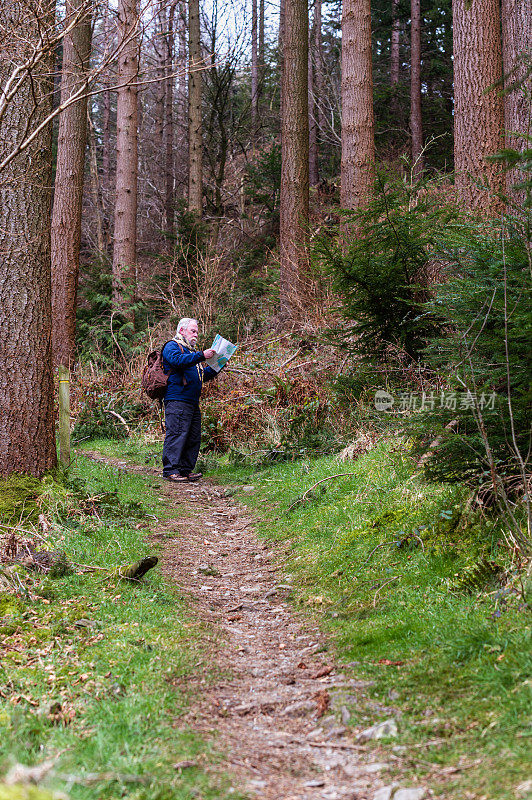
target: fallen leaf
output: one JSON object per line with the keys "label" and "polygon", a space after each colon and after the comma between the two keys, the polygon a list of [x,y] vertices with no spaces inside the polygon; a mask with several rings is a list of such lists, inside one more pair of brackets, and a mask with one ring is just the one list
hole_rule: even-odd
{"label": "fallen leaf", "polygon": [[308,669],[308,668],[305,662],[302,661],[298,663],[297,666],[300,669]]}
{"label": "fallen leaf", "polygon": [[378,664],[386,666],[399,666],[404,664],[404,661],[394,661],[387,659],[382,658],[384,659],[379,659]]}
{"label": "fallen leaf", "polygon": [[325,665],[318,669],[318,671],[311,678],[316,679],[330,675],[334,668],[333,665]]}
{"label": "fallen leaf", "polygon": [[280,643],[279,645],[279,649],[284,649],[286,648],[286,644],[284,643]]}
{"label": "fallen leaf", "polygon": [[330,696],[326,690],[322,690],[314,695],[317,705],[317,716],[321,718],[328,708],[330,704]]}

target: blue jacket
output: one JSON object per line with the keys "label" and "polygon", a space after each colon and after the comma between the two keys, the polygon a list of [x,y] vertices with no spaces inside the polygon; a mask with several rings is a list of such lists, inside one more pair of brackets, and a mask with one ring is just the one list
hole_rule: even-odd
{"label": "blue jacket", "polygon": [[171,370],[168,379],[168,383],[164,398],[165,403],[176,400],[195,405],[199,403],[203,382],[213,379],[217,374],[212,368],[202,363],[205,359],[202,351],[194,351],[173,341],[168,341],[163,348],[163,367],[166,374]]}

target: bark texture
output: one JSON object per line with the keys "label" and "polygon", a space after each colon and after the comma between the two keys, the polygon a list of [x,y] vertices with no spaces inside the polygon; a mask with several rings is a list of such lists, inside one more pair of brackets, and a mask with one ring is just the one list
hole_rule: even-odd
{"label": "bark texture", "polygon": [[258,47],[259,73],[259,83],[258,87],[259,95],[259,104],[263,89],[265,62],[265,0],[259,0],[259,16]]}
{"label": "bark texture", "polygon": [[325,129],[325,114],[324,110],[325,90],[325,82],[323,52],[322,31],[322,0],[315,0],[314,7],[313,30],[313,71],[316,117],[318,143]]}
{"label": "bark texture", "polygon": [[177,104],[176,114],[177,118],[177,131],[176,158],[174,162],[174,169],[176,173],[176,179],[180,184],[183,198],[188,200],[188,76],[187,9],[185,0],[179,0],[178,27],[177,35],[178,43],[178,56],[177,61],[178,71]]}
{"label": "bark texture", "polygon": [[252,137],[254,141],[257,131],[258,109],[259,64],[258,59],[258,13],[257,0],[252,0],[252,8],[251,53],[252,57],[251,64],[251,111]]}
{"label": "bark texture", "polygon": [[309,180],[308,74],[308,7],[305,0],[284,0],[284,11],[281,101],[282,113],[281,125],[282,155],[280,206],[280,303],[282,316],[295,316],[304,299],[303,283],[308,264]]}
{"label": "bark texture", "polygon": [[188,209],[200,218],[202,214],[203,198],[202,173],[202,72],[203,63],[201,47],[199,0],[189,0],[189,94],[188,98],[189,116],[189,162],[188,191]]}
{"label": "bark texture", "polygon": [[322,15],[321,0],[315,0],[313,24],[309,37],[309,67],[308,71],[309,91],[309,177],[311,186],[316,186],[319,182],[319,148],[320,134],[324,129],[323,101],[324,97],[324,82],[322,48]]}
{"label": "bark texture", "polygon": [[423,134],[421,100],[421,5],[420,0],[411,0],[411,69],[410,120],[413,173],[414,177],[419,177],[423,169],[422,153],[423,149]]}
{"label": "bark texture", "polygon": [[174,96],[174,48],[175,26],[175,15],[177,7],[177,0],[173,1],[169,9],[166,42],[165,119],[164,137],[165,141],[165,190],[164,213],[164,225],[167,233],[172,234],[174,227],[174,198],[175,186],[174,163],[174,116],[173,112]]}
{"label": "bark texture", "polygon": [[118,307],[122,306],[124,298],[124,281],[135,284],[137,226],[138,124],[137,97],[138,65],[138,12],[136,0],[119,0],[118,13],[119,36],[123,46],[118,59],[117,130],[116,191],[114,223],[113,276],[113,304]]}
{"label": "bark texture", "polygon": [[342,15],[342,79],[341,83],[342,103],[341,201],[342,207],[348,209],[355,209],[365,204],[371,195],[373,187],[375,157],[371,35],[371,13],[370,0],[344,0]]}
{"label": "bark texture", "polygon": [[[488,89],[502,79],[499,0],[453,0],[453,37],[455,110],[454,119],[454,142],[455,180],[460,199],[466,208],[481,210],[491,215],[500,212],[501,204],[494,193],[503,189],[503,174],[500,165],[486,161],[486,157],[492,155],[503,146],[503,102],[498,88]],[[479,181],[488,185],[489,191],[478,185]]]}
{"label": "bark texture", "polygon": [[[74,358],[75,344],[77,293],[81,231],[81,221],[87,129],[87,96],[65,109],[59,117],[56,170],[51,232],[53,348],[55,363],[68,367]],[[65,103],[80,86],[86,77],[89,65],[91,38],[91,19],[89,13],[84,13],[68,35],[64,36],[61,81],[61,104]],[[67,19],[71,18],[83,11],[83,4],[76,0],[68,0],[65,10]]]}
{"label": "bark texture", "polygon": [[400,24],[398,14],[399,0],[392,0],[392,27],[390,53],[390,82],[392,86],[396,86],[399,82],[400,60]]}
{"label": "bark texture", "polygon": [[[54,434],[51,311],[50,246],[51,190],[51,125],[47,125],[22,155],[15,158],[0,175],[0,476],[6,476],[14,472],[31,474],[40,477],[57,463]],[[33,0],[32,4],[14,1],[4,5],[0,21],[0,86],[4,86],[14,67],[44,47],[53,24],[53,6],[46,0]],[[31,71],[31,79],[25,79],[8,105],[0,124],[0,158],[4,158],[22,141],[27,131],[34,131],[51,111],[53,52],[49,51]]]}
{"label": "bark texture", "polygon": [[315,93],[315,84],[314,80],[315,72],[315,67],[312,50],[312,29],[309,36],[308,71],[308,93],[309,115],[309,182],[311,186],[316,186],[319,181],[318,149],[317,134],[318,134],[317,127]]}
{"label": "bark texture", "polygon": [[[532,77],[530,73],[530,60],[532,56],[532,3],[528,0],[502,0],[503,65],[505,77],[505,85],[504,110],[507,147],[521,151],[526,148],[526,140],[522,137],[513,134],[532,135]],[[513,186],[523,180],[523,173],[516,169],[506,172],[506,190],[518,201],[524,200],[525,192],[521,190],[514,193]]]}

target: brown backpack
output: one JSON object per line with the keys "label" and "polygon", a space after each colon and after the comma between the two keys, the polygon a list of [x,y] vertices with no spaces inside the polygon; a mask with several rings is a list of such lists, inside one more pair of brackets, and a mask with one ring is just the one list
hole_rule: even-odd
{"label": "brown backpack", "polygon": [[164,373],[162,352],[168,341],[161,349],[150,352],[142,372],[141,385],[142,388],[149,398],[154,399],[162,400],[166,391],[168,382],[168,378],[172,370],[167,373]]}

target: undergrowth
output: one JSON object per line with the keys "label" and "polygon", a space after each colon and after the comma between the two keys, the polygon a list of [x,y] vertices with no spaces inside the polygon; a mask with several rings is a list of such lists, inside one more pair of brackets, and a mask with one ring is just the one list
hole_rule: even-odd
{"label": "undergrowth", "polygon": [[[457,484],[427,483],[414,466],[406,439],[381,439],[375,443],[368,436],[355,461],[341,461],[334,456],[254,464],[238,463],[229,456],[209,456],[216,478],[234,488],[234,495],[255,510],[260,535],[289,544],[290,559],[284,568],[293,573],[294,601],[320,618],[332,637],[337,657],[360,678],[369,681],[368,697],[359,696],[350,704],[351,724],[358,731],[392,715],[397,718],[400,738],[378,743],[379,758],[399,756],[411,776],[431,786],[437,796],[510,800],[527,776],[530,728],[530,589],[503,542],[501,520],[468,506],[469,490]],[[159,456],[137,439],[127,442],[96,442],[98,449],[139,462]],[[238,492],[241,484],[254,487],[254,491]]]}
{"label": "undergrowth", "polygon": [[[0,773],[6,772],[16,761],[30,766],[51,759],[54,773],[47,780],[48,788],[66,790],[73,800],[112,800],[125,795],[132,800],[164,800],[225,797],[230,785],[223,775],[215,781],[205,771],[218,757],[212,746],[180,721],[191,699],[186,685],[204,659],[202,640],[210,634],[193,621],[181,596],[154,570],[140,584],[117,580],[112,568],[158,552],[158,547],[146,540],[151,525],[166,514],[155,492],[161,484],[79,458],[74,465],[68,483],[47,479],[41,483],[8,479],[11,495],[3,495],[2,524],[16,524],[19,530],[29,527],[37,509],[45,520],[48,543],[63,550],[74,569],[62,579],[43,578],[26,584],[23,567],[16,567],[20,592],[0,587]],[[208,681],[213,677],[208,667],[203,669],[202,680]],[[181,769],[173,766],[184,760],[192,765]]]}
{"label": "undergrowth", "polygon": [[[353,703],[350,723],[359,729],[395,715],[399,721],[400,737],[384,748],[412,758],[412,770],[445,797],[514,798],[516,787],[527,776],[530,728],[530,609],[517,564],[510,559],[502,539],[501,521],[467,509],[465,487],[425,483],[413,467],[405,442],[382,442],[353,462],[341,463],[334,457],[273,464],[260,470],[223,462],[218,465],[217,477],[233,484],[254,484],[256,491],[241,498],[256,510],[261,535],[290,542],[295,601],[319,614],[332,634],[339,659],[355,665],[357,677],[367,677],[372,683],[369,703]],[[302,503],[297,501],[312,484],[339,473],[352,473],[318,484]]]}

